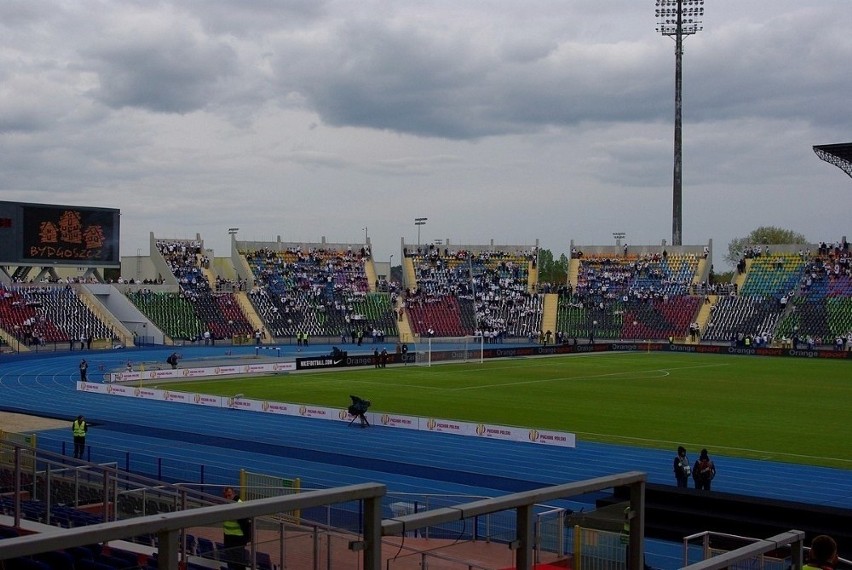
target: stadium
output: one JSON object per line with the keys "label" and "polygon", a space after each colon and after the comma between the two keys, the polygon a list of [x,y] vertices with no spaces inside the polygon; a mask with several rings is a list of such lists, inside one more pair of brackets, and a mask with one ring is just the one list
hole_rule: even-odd
{"label": "stadium", "polygon": [[[845,235],[814,244],[752,244],[732,283],[712,282],[713,245],[589,245],[572,242],[564,281],[542,282],[538,244],[401,244],[398,269],[372,258],[372,243],[241,242],[233,231],[226,256],[205,248],[203,240],[150,236],[150,255],[118,258],[118,210],[2,201],[0,311],[2,411],[26,416],[18,429],[4,429],[2,494],[5,533],[0,553],[8,568],[216,568],[233,561],[222,540],[222,520],[253,518],[252,540],[244,561],[252,568],[485,568],[680,567],[738,555],[781,568],[801,560],[802,545],[818,534],[832,534],[849,558],[852,488],[845,403],[852,336],[852,258]],[[694,460],[707,447],[720,471],[711,491],[676,488],[671,460],[682,443]],[[72,458],[71,421],[81,413],[90,426],[82,459]],[[816,427],[796,425],[811,405],[820,413]],[[236,486],[244,502],[223,505],[221,491]]]}

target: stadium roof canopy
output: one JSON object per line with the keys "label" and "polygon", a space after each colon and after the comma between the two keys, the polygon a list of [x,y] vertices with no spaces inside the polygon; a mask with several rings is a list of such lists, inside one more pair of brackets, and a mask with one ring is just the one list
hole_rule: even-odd
{"label": "stadium roof canopy", "polygon": [[818,145],[813,146],[813,149],[819,158],[842,169],[848,175],[852,178],[852,143],[838,143],[840,144]]}

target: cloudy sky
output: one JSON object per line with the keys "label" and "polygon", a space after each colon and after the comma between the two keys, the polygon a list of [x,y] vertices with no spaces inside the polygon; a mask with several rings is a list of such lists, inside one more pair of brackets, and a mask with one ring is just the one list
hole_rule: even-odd
{"label": "cloudy sky", "polygon": [[[399,258],[399,241],[418,242],[414,217],[427,217],[420,240],[448,239],[453,243],[539,244],[559,255],[573,238],[578,244],[613,244],[613,232],[624,232],[631,246],[671,240],[674,91],[674,41],[655,32],[654,0],[188,0],[180,2],[148,0],[3,0],[0,9],[0,200],[119,208],[122,213],[121,255],[147,254],[149,231],[160,237],[202,237],[220,256],[228,253],[228,228],[237,227],[244,240],[360,242],[368,232],[378,259]],[[715,243],[717,267],[729,241],[765,224],[797,230],[813,241],[852,237],[852,179],[814,155],[812,145],[852,141],[852,4],[847,0],[707,0],[702,32],[686,39],[684,59],[684,158],[683,243]]]}

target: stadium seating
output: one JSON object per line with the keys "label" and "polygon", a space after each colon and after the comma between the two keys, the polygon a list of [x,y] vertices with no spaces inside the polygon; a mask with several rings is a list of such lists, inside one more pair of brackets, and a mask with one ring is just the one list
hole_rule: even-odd
{"label": "stadium seating", "polygon": [[[152,318],[170,337],[188,340],[198,340],[205,332],[209,332],[213,339],[229,339],[237,336],[250,337],[253,333],[252,327],[233,296],[233,292],[214,292],[211,284],[204,274],[204,268],[209,267],[209,260],[203,253],[200,242],[183,240],[158,240],[155,245],[180,286],[180,296],[189,303],[177,311],[177,322],[171,319],[166,319],[168,330],[157,320]],[[194,319],[189,317],[187,308],[194,313]]]}
{"label": "stadium seating", "polygon": [[721,299],[713,308],[710,319],[702,336],[703,340],[728,342],[743,335],[752,337],[767,334],[773,334],[782,313],[779,303],[774,299],[768,299],[762,296],[729,296]]}
{"label": "stadium seating", "polygon": [[249,293],[249,299],[271,333],[277,337],[291,337],[304,332],[312,336],[330,336],[337,337],[357,329],[369,337],[372,330],[381,330],[387,335],[396,335],[397,328],[391,293],[370,292],[364,265],[369,260],[364,253],[315,248],[304,251],[300,247],[278,252],[267,250],[242,252],[254,276],[255,286]]}
{"label": "stadium seating", "polygon": [[174,339],[191,340],[200,338],[204,331],[204,325],[197,315],[191,302],[178,293],[156,293],[145,289],[137,291],[131,291],[126,294],[127,298],[148,318],[167,335]]}
{"label": "stadium seating", "polygon": [[695,255],[652,255],[640,256],[591,256],[580,259],[577,286],[573,291],[560,293],[557,314],[557,329],[567,338],[628,339],[666,339],[670,337],[680,338],[687,335],[689,326],[694,320],[701,302],[699,297],[688,295],[699,264]]}
{"label": "stadium seating", "polygon": [[796,289],[801,278],[805,264],[801,257],[794,255],[767,255],[753,259],[744,283],[739,293],[743,296],[768,297],[779,298],[790,293]]}
{"label": "stadium seating", "polygon": [[852,319],[849,302],[852,297],[852,277],[850,271],[848,252],[826,249],[813,256],[803,251],[796,255],[763,255],[752,258],[737,300],[726,298],[714,307],[704,338],[709,341],[727,341],[740,335],[766,335],[771,339],[798,339],[813,345],[834,345],[838,336],[847,336],[852,330]]}
{"label": "stadium seating", "polygon": [[406,309],[414,332],[421,335],[452,336],[493,333],[503,336],[528,336],[541,330],[543,295],[530,293],[528,268],[534,254],[492,250],[477,252],[441,250],[430,246],[426,251],[408,254],[415,269],[416,286],[405,293]]}
{"label": "stadium seating", "polygon": [[78,296],[71,285],[25,285],[6,287],[0,286],[0,320],[8,331],[25,344],[66,343],[83,339],[113,339],[114,335],[108,324],[98,319]]}

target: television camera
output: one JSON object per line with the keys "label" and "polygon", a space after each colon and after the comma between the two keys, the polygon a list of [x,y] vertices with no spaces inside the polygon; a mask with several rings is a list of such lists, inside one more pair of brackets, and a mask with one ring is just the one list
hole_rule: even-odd
{"label": "television camera", "polygon": [[371,402],[354,395],[350,395],[351,404],[348,408],[348,413],[352,416],[352,420],[349,423],[350,426],[356,419],[360,419],[360,427],[369,427],[369,423],[365,416],[366,411],[370,408]]}

